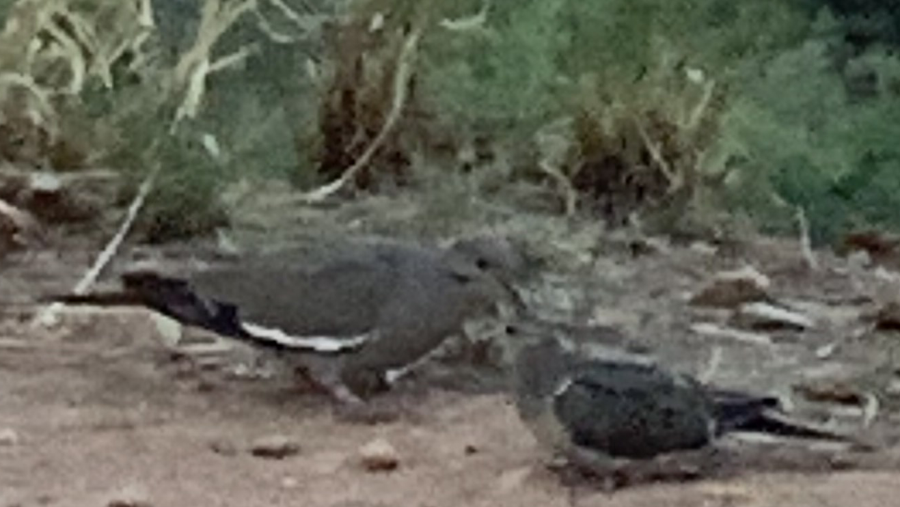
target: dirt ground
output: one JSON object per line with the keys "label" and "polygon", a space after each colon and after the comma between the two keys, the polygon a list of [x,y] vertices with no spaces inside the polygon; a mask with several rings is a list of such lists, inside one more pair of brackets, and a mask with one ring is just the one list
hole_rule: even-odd
{"label": "dirt ground", "polygon": [[[900,492],[900,460],[893,444],[860,456],[808,450],[784,461],[773,450],[748,466],[698,481],[643,484],[608,495],[583,482],[571,487],[546,467],[546,459],[502,393],[473,393],[420,385],[387,395],[404,407],[396,421],[368,425],[339,418],[330,402],[280,380],[242,379],[217,370],[187,367],[161,345],[153,319],[141,311],[85,311],[65,314],[61,323],[50,329],[30,327],[27,301],[34,295],[70,286],[91,259],[86,252],[37,256],[5,265],[0,293],[6,304],[0,323],[0,506],[207,506],[414,507],[602,505],[606,507],[673,506],[895,506]],[[860,391],[876,393],[883,402],[871,430],[883,437],[894,437],[897,423],[890,388],[897,370],[889,364],[888,379],[876,375],[884,370],[893,337],[861,338],[853,332],[864,312],[877,305],[873,277],[845,272],[837,259],[817,274],[800,274],[801,258],[789,247],[746,249],[742,259],[711,260],[710,255],[688,248],[621,262],[613,256],[593,267],[602,280],[583,290],[605,294],[590,302],[598,311],[654,347],[669,362],[698,372],[715,344],[722,353],[714,380],[725,385],[790,392],[789,386],[811,377],[858,381]],[[777,353],[754,344],[698,337],[689,325],[716,317],[688,309],[683,296],[716,270],[741,264],[748,257],[775,281],[779,299],[797,301],[822,324],[810,331],[774,334]],[[382,438],[396,450],[399,466],[396,470],[372,472],[361,465],[360,448]],[[279,435],[298,445],[298,453],[279,460],[256,456],[250,450],[257,440]],[[855,411],[844,417],[847,428],[859,427]]]}

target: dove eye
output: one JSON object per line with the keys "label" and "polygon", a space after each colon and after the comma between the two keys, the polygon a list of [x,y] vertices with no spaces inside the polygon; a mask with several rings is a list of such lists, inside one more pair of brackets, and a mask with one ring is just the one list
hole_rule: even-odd
{"label": "dove eye", "polygon": [[459,283],[464,285],[473,282],[473,276],[467,274],[461,273],[452,273],[451,275],[454,280]]}
{"label": "dove eye", "polygon": [[519,331],[517,327],[513,325],[507,325],[506,324],[505,329],[506,334],[513,335],[518,334]]}
{"label": "dove eye", "polygon": [[484,258],[481,258],[477,259],[475,264],[478,269],[481,270],[487,270],[490,266],[489,262],[485,259]]}

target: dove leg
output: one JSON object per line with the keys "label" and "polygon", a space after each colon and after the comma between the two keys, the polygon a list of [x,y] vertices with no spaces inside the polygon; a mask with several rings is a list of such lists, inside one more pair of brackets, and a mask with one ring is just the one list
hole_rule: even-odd
{"label": "dove leg", "polygon": [[315,390],[325,393],[342,404],[363,404],[363,400],[352,391],[341,379],[341,360],[333,357],[324,357],[314,354],[297,354],[291,358],[291,365],[300,381],[312,385]]}

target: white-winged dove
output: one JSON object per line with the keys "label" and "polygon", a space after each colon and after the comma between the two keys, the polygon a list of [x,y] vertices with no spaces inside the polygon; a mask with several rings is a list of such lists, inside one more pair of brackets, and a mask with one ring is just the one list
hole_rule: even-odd
{"label": "white-winged dove", "polygon": [[69,303],[119,304],[123,303],[144,305],[187,324],[282,351],[338,353],[340,384],[334,387],[345,397],[366,396],[386,387],[386,374],[392,370],[401,370],[423,359],[450,335],[458,332],[467,319],[492,310],[499,301],[515,299],[509,281],[524,269],[524,260],[504,240],[489,238],[464,239],[444,250],[393,243],[357,244],[311,266],[301,257],[284,253],[265,255],[234,264],[198,271],[183,278],[164,276],[152,270],[133,271],[122,275],[123,292],[56,298]]}
{"label": "white-winged dove", "polygon": [[540,442],[579,468],[588,470],[611,480],[625,464],[682,451],[700,450],[712,445],[718,437],[731,432],[755,432],[787,437],[808,438],[847,442],[851,440],[833,433],[788,420],[780,411],[778,399],[707,387],[689,376],[667,370],[652,361],[636,359],[632,361],[583,358],[565,348],[558,339],[530,334],[530,329],[513,327],[509,331],[517,342],[512,370],[514,397],[519,415]]}

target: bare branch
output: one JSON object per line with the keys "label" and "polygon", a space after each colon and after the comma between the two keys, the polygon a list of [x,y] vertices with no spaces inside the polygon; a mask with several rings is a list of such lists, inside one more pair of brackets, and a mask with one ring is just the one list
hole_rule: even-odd
{"label": "bare branch", "polygon": [[376,152],[383,144],[401,117],[403,108],[406,102],[416,49],[421,33],[420,29],[414,29],[406,39],[399,55],[394,80],[394,94],[391,108],[381,129],[360,157],[336,180],[328,184],[296,197],[300,202],[309,203],[321,202],[338,191],[354,179],[357,173],[368,164]]}

